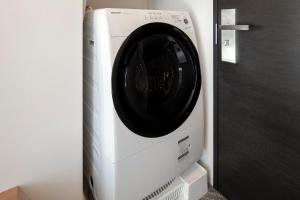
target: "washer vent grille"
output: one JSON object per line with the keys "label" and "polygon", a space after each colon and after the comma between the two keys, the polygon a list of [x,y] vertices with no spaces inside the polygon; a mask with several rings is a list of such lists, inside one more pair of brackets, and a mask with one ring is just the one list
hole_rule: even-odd
{"label": "washer vent grille", "polygon": [[178,187],[173,191],[165,195],[161,198],[158,200],[182,200],[183,196],[183,186],[179,186],[181,187]]}
{"label": "washer vent grille", "polygon": [[[172,178],[171,180],[162,186],[161,187],[150,194],[142,199],[143,200],[150,200],[157,196],[163,192],[165,190],[174,182],[175,178]],[[172,200],[174,199],[169,199]]]}

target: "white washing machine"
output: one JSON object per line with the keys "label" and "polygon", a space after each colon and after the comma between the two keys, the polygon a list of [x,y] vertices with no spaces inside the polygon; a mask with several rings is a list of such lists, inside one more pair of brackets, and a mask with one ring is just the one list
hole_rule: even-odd
{"label": "white washing machine", "polygon": [[84,26],[84,151],[84,173],[96,200],[147,200],[158,199],[160,194],[170,186],[180,174],[201,158],[204,136],[204,114],[203,95],[200,65],[197,50],[197,44],[192,20],[187,12],[148,10],[120,9],[98,9],[86,14]]}

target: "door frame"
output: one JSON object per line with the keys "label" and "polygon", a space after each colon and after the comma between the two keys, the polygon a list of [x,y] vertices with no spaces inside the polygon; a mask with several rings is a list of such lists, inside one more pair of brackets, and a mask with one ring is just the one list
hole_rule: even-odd
{"label": "door frame", "polygon": [[213,32],[214,36],[213,45],[213,85],[213,117],[213,135],[214,133],[213,140],[213,145],[214,143],[213,152],[214,150],[213,159],[214,164],[213,171],[213,182],[214,180],[213,186],[217,189],[219,189],[219,161],[218,163],[219,157],[219,145],[218,140],[219,136],[218,117],[219,112],[217,111],[219,110],[218,105],[218,93],[219,89],[218,84],[218,71],[219,57],[220,53],[218,49],[219,38],[218,23],[219,25],[218,15],[219,1],[217,0],[213,0]]}

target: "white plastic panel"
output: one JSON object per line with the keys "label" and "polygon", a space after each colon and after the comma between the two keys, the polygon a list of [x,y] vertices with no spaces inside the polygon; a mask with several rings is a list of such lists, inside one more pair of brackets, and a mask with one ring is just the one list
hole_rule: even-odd
{"label": "white plastic panel", "polygon": [[111,11],[109,10],[107,14],[108,14],[109,25],[111,34],[111,36],[116,37],[121,37],[128,36],[132,31],[136,29],[137,24],[139,24],[139,18],[137,14],[133,12],[113,10]]}

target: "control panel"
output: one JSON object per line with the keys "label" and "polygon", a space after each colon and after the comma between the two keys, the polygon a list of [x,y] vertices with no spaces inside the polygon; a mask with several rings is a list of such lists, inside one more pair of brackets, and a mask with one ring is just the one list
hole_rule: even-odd
{"label": "control panel", "polygon": [[143,19],[144,20],[148,22],[163,21],[167,21],[175,23],[179,23],[188,25],[190,23],[188,19],[188,18],[183,15],[176,14],[172,13],[168,13],[157,11],[149,11],[148,13],[144,14]]}
{"label": "control panel", "polygon": [[[125,37],[129,35],[132,31],[141,26],[145,24],[158,22],[167,23],[172,25],[180,29],[186,33],[186,34],[192,38],[194,33],[193,26],[188,13],[181,11],[171,11],[149,10],[142,10],[120,9],[109,9],[109,18],[110,30],[111,36],[116,37]],[[121,21],[124,23],[119,23]]]}

